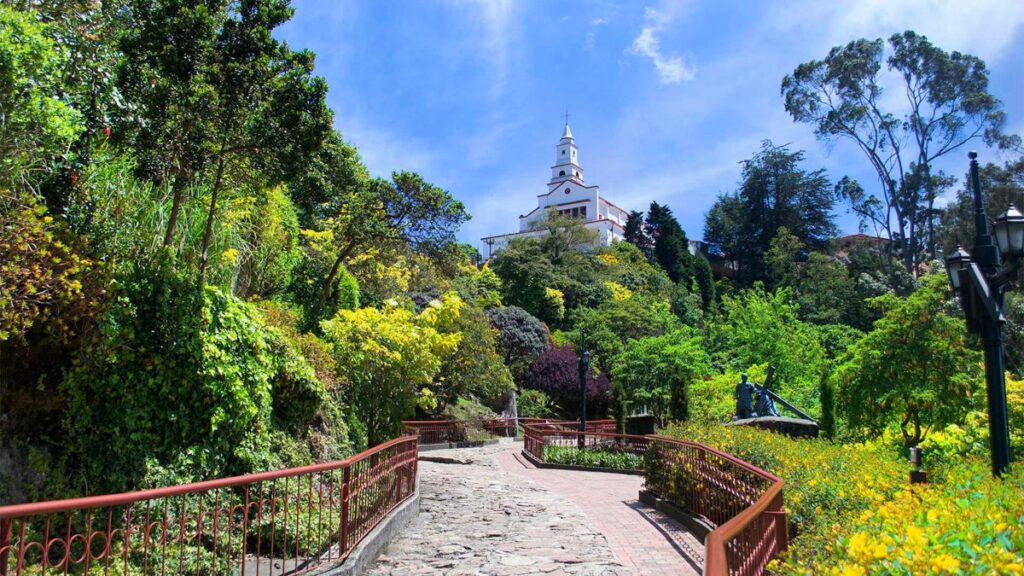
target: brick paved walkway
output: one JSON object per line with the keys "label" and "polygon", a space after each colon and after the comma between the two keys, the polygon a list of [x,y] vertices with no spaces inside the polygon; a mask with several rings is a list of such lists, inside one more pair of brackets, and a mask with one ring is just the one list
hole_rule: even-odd
{"label": "brick paved walkway", "polygon": [[[642,478],[628,475],[529,468],[515,456],[522,450],[522,442],[471,449],[434,451],[420,456],[444,461],[420,461],[421,513],[393,541],[366,573],[372,575],[472,575],[571,574],[603,576],[700,574],[702,546],[679,525],[636,501]],[[690,563],[683,554],[688,553],[694,560]]]}
{"label": "brick paved walkway", "polygon": [[582,509],[595,528],[604,535],[621,562],[636,574],[700,574],[703,564],[703,544],[678,523],[638,501],[638,494],[643,482],[642,476],[621,474],[535,468],[517,451],[505,451],[496,455],[503,468],[526,477],[546,488],[569,499]]}

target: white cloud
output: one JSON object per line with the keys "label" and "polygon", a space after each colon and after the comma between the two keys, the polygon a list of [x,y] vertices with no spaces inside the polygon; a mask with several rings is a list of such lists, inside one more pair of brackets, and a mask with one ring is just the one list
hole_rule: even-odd
{"label": "white cloud", "polygon": [[908,29],[927,36],[936,45],[947,51],[957,50],[979,56],[988,63],[1008,55],[1017,33],[1024,25],[1024,2],[997,0],[977,0],[970,2],[951,0],[862,0],[850,3],[831,3],[814,0],[805,0],[784,10],[768,11],[763,27],[795,35],[815,54],[858,38],[885,38]]}
{"label": "white cloud", "polygon": [[596,18],[590,21],[590,24],[593,26],[605,25],[609,23],[609,20],[605,18],[601,17],[600,18]]}
{"label": "white cloud", "polygon": [[696,71],[692,64],[687,63],[681,55],[667,55],[662,53],[659,34],[665,30],[677,17],[678,10],[664,10],[647,7],[645,11],[645,23],[640,33],[634,40],[630,49],[632,53],[650,58],[655,67],[663,84],[673,84],[694,79]]}
{"label": "white cloud", "polygon": [[518,18],[519,5],[513,0],[450,0],[449,4],[453,7],[461,9],[468,9],[475,28],[479,31],[481,54],[488,59],[490,68],[495,72],[492,87],[492,96],[497,96],[503,93],[508,82],[511,46],[518,36]]}

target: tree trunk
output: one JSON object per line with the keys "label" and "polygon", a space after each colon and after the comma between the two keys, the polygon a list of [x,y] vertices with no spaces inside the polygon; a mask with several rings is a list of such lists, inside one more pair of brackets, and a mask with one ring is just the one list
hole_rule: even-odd
{"label": "tree trunk", "polygon": [[223,144],[221,147],[221,156],[219,161],[207,217],[202,245],[201,258],[199,268],[199,283],[200,287],[204,284],[205,272],[208,262],[208,252],[209,246],[212,236],[212,228],[216,210],[216,205],[219,192],[222,185],[223,174],[225,167],[225,159],[223,153]]}
{"label": "tree trunk", "polygon": [[179,215],[185,186],[187,181],[184,169],[179,168],[175,175],[173,186],[173,194],[171,210],[163,243],[164,248],[172,245],[174,241],[174,233]]}
{"label": "tree trunk", "polygon": [[348,246],[340,252],[335,260],[322,288],[320,298],[321,304],[325,303],[330,295],[332,289],[333,283],[337,277],[338,273],[343,262],[355,247],[355,241],[348,243]]}

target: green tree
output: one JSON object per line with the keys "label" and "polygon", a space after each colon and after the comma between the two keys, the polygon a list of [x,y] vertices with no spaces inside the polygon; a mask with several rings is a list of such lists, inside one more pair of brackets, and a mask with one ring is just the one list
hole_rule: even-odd
{"label": "green tree", "polygon": [[644,230],[652,246],[651,253],[656,261],[674,283],[682,282],[684,286],[689,287],[693,276],[693,258],[689,251],[689,243],[685,233],[672,213],[669,207],[652,202],[647,215]]}
{"label": "green tree", "polygon": [[358,193],[364,190],[370,179],[369,173],[363,164],[356,147],[344,141],[339,132],[331,132],[325,139],[322,146],[309,160],[305,169],[300,171],[289,183],[289,193],[298,210],[300,224],[304,229],[321,230],[332,216],[337,218],[345,207],[357,207],[357,203],[361,198]]}
{"label": "green tree", "polygon": [[167,217],[163,245],[170,246],[175,242],[177,226],[186,192],[202,169],[207,156],[216,105],[214,77],[209,74],[216,59],[218,26],[226,17],[227,0],[204,0],[195,2],[184,0],[127,0],[123,6],[123,31],[119,46],[124,58],[119,62],[118,85],[133,113],[119,132],[127,145],[135,150],[145,174],[158,183],[167,180],[172,182],[171,206]]}
{"label": "green tree", "polygon": [[777,392],[799,408],[809,411],[818,405],[817,390],[824,354],[813,326],[800,320],[789,289],[781,289],[773,293],[766,292],[759,283],[753,288],[742,291],[735,296],[723,296],[723,317],[711,328],[712,332],[722,331],[721,341],[715,336],[710,337],[715,358],[721,364],[743,372],[753,366],[774,365],[776,369],[774,388]]}
{"label": "green tree", "polygon": [[920,288],[904,300],[891,294],[879,297],[873,301],[883,312],[882,318],[875,323],[875,329],[853,345],[841,359],[833,377],[837,388],[839,409],[854,435],[880,434],[887,427],[898,426],[906,446],[918,445],[932,429],[957,422],[979,402],[981,354],[967,346],[963,321],[946,313],[947,281],[941,274],[925,277]]}
{"label": "green tree", "polygon": [[634,210],[628,214],[626,223],[624,229],[624,238],[626,242],[634,245],[649,259],[653,257],[653,249],[650,238],[647,234],[644,227],[644,216],[643,212]]}
{"label": "green tree", "polygon": [[537,241],[527,240],[514,240],[494,258],[492,268],[502,281],[502,300],[506,305],[519,307],[535,316],[542,316],[546,298],[546,289],[555,284],[555,269]]}
{"label": "green tree", "polygon": [[701,300],[702,309],[706,312],[710,311],[717,298],[717,292],[710,263],[706,257],[702,254],[698,254],[694,261],[694,277]]}
{"label": "green tree", "polygon": [[750,286],[756,281],[767,281],[770,277],[765,259],[780,228],[785,227],[793,236],[810,249],[823,249],[828,241],[835,233],[832,214],[833,192],[824,170],[807,171],[799,166],[805,160],[803,151],[791,152],[787,146],[776,146],[765,140],[760,151],[744,162],[740,188],[734,193],[720,196],[705,218],[705,240],[714,248],[738,263],[737,279],[741,286]]}
{"label": "green tree", "polygon": [[834,257],[818,252],[811,252],[797,288],[797,301],[801,318],[816,324],[854,323],[859,302],[855,284],[846,267]]}
{"label": "green tree", "polygon": [[576,310],[573,316],[573,329],[566,333],[566,337],[578,346],[592,351],[595,355],[595,362],[604,371],[610,370],[612,359],[629,340],[662,335],[684,327],[666,299],[638,293],[623,299],[610,299],[594,309],[584,308]]}
{"label": "green tree", "polygon": [[[909,30],[889,37],[890,55],[884,59],[884,41],[862,39],[832,48],[824,60],[814,60],[801,64],[782,80],[781,91],[785,98],[785,108],[795,121],[812,124],[819,139],[830,142],[843,138],[852,141],[868,160],[881,184],[880,194],[867,193],[858,183],[846,179],[837,187],[854,212],[889,238],[908,272],[914,271],[917,264],[937,253],[934,226],[936,218],[935,202],[949,180],[932,166],[938,158],[960,149],[973,139],[983,139],[986,143],[1007,146],[1019,143],[1019,138],[1010,138],[999,133],[1006,119],[1000,102],[988,92],[988,71],[982,59],[955,51],[948,53],[930,43],[927,38]],[[891,87],[905,95],[906,108],[898,111],[885,107],[882,64],[898,80]]]}
{"label": "green tree", "polygon": [[547,329],[542,322],[523,309],[516,306],[508,306],[501,308],[493,308],[487,311],[487,315],[493,328],[497,331],[495,346],[497,352],[503,359],[517,382],[521,381],[527,370],[536,358],[550,347],[550,339]]}
{"label": "green tree", "polygon": [[433,257],[455,242],[455,234],[459,226],[470,218],[463,204],[444,190],[427,182],[418,174],[403,171],[392,173],[392,180],[376,179],[355,188],[352,192],[331,199],[325,226],[332,234],[334,245],[334,261],[322,284],[322,300],[328,299],[336,277],[346,259],[359,249],[371,246],[408,248],[414,252]]}
{"label": "green tree", "polygon": [[690,414],[689,386],[692,381],[710,372],[710,361],[703,348],[701,335],[692,330],[680,330],[660,336],[631,340],[612,360],[612,378],[616,386],[621,386],[627,411],[635,411],[645,406],[658,420],[662,427],[672,420],[687,420]]}
{"label": "green tree", "polygon": [[214,104],[210,126],[211,153],[209,161],[214,173],[200,255],[199,272],[201,280],[207,267],[218,198],[227,178],[241,182],[251,179],[253,170],[259,174],[259,187],[273,186],[295,174],[320,147],[329,133],[333,117],[325,102],[327,87],[324,79],[312,76],[313,56],[309,51],[294,52],[272,36],[273,30],[291,18],[293,11],[286,0],[245,0],[228,6],[227,16],[219,28],[210,71]]}
{"label": "green tree", "polygon": [[[1009,204],[1013,203],[1019,208],[1024,207],[1024,157],[1013,161],[1008,161],[1002,166],[990,163],[979,167],[979,176],[983,201],[989,221],[993,221],[1006,210]],[[962,187],[957,193],[955,201],[946,206],[942,214],[938,233],[939,237],[938,243],[944,254],[951,254],[958,245],[967,248],[973,246],[975,237],[974,200],[969,181],[969,176],[965,176]]]}
{"label": "green tree", "polygon": [[801,277],[800,261],[806,256],[806,245],[798,238],[790,232],[788,228],[781,226],[777,231],[765,255],[765,262],[771,282],[772,288],[785,287],[794,287],[798,285]]}
{"label": "green tree", "polygon": [[327,340],[333,344],[338,376],[347,383],[346,393],[371,445],[376,445],[401,433],[401,421],[414,416],[417,401],[434,381],[444,361],[456,352],[461,340],[460,332],[444,332],[458,317],[463,302],[456,296],[451,295],[425,308],[420,314],[398,307],[340,310],[334,318],[323,322],[323,330]]}
{"label": "green tree", "polygon": [[54,82],[59,78],[58,71],[65,61],[50,37],[50,29],[38,23],[31,13],[16,10],[3,4],[0,8],[0,108],[2,116],[0,123],[0,189],[34,188],[41,176],[40,172],[51,158],[67,154],[71,145],[83,129],[81,114],[62,100],[60,87]]}
{"label": "green tree", "polygon": [[515,388],[511,373],[497,352],[496,333],[484,311],[472,305],[463,305],[457,319],[443,332],[461,334],[459,345],[455,352],[444,359],[431,387],[439,403],[438,410],[443,411],[447,406],[456,402],[458,398],[474,398],[484,403],[493,405],[507,392]]}

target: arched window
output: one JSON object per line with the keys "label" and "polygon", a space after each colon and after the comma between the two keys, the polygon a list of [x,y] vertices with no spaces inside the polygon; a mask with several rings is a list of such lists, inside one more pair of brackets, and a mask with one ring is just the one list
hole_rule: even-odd
{"label": "arched window", "polygon": [[562,155],[565,155],[565,150],[562,150]]}
{"label": "arched window", "polygon": [[565,176],[565,171],[563,170],[559,172],[559,176]]}

